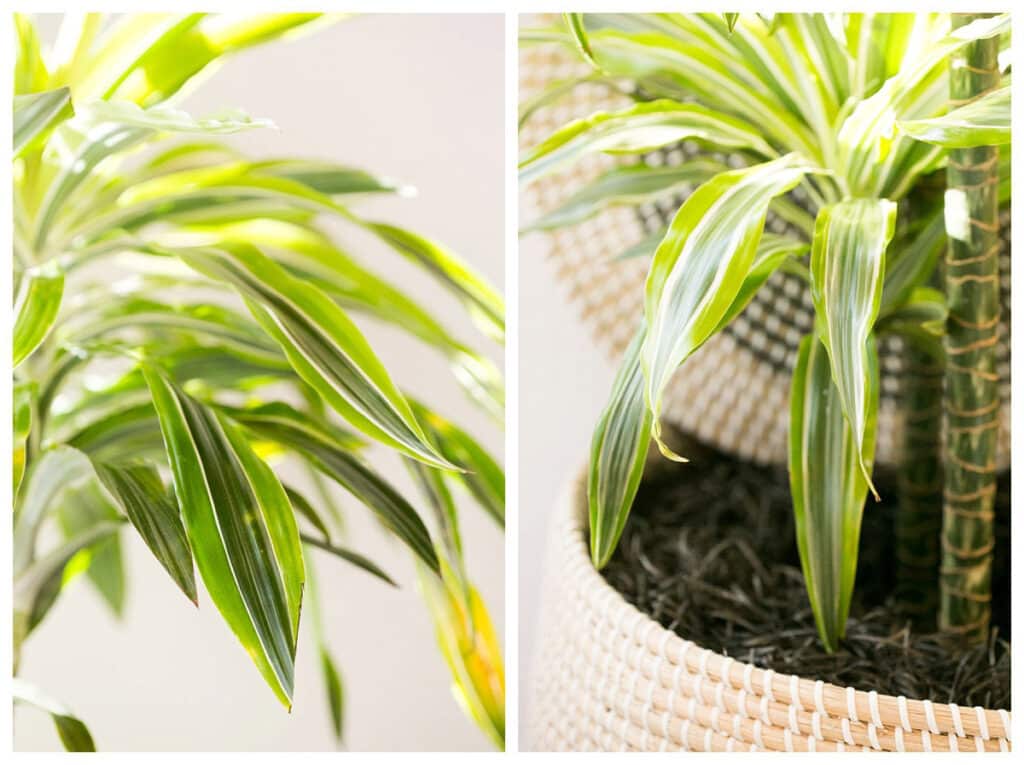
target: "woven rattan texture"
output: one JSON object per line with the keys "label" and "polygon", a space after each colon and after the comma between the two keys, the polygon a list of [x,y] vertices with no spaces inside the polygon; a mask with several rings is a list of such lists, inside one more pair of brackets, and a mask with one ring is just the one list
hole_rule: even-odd
{"label": "woven rattan texture", "polygon": [[[761,463],[786,461],[790,378],[799,339],[811,329],[813,311],[807,287],[796,277],[779,272],[772,277],[741,316],[724,331],[710,340],[676,373],[665,395],[665,419],[727,452]],[[568,299],[578,306],[582,321],[591,329],[599,347],[617,362],[642,316],[643,287],[648,261],[645,257],[616,261],[619,254],[666,225],[686,194],[685,190],[679,195],[637,208],[613,207],[580,224],[546,235],[547,253],[555,278],[565,285]],[[586,84],[533,114],[520,131],[520,146],[532,146],[571,119],[628,105],[629,99],[600,85]],[[883,464],[896,464],[902,421],[900,410],[901,348],[899,338],[886,338],[881,347],[882,391],[878,424],[876,461]],[[552,45],[523,46],[520,56],[520,96],[523,101],[553,82],[587,74],[589,69],[566,49]],[[524,211],[547,212],[616,162],[608,156],[591,156],[564,172],[546,178],[526,188]],[[1000,261],[1004,284],[999,371],[1002,377],[1003,402],[998,461],[1000,468],[1009,465],[1010,430],[1009,295],[1009,215],[1002,215],[1004,251]],[[700,150],[689,142],[646,158],[648,162],[677,164]],[[782,221],[768,221],[778,231]]]}
{"label": "woven rattan texture", "polygon": [[1011,726],[1009,712],[880,695],[868,689],[842,688],[819,681],[763,670],[685,641],[634,608],[595,571],[589,559],[584,531],[585,483],[582,478],[574,482],[563,498],[554,523],[542,624],[542,639],[527,718],[527,746],[537,751],[860,751],[1009,751]]}

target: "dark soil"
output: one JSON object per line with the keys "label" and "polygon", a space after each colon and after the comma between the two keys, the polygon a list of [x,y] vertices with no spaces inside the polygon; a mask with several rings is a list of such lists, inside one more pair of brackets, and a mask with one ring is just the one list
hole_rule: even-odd
{"label": "dark soil", "polygon": [[706,447],[695,445],[690,464],[672,467],[643,482],[616,554],[603,572],[609,582],[633,604],[688,640],[764,668],[892,695],[991,708],[1010,708],[1009,473],[1001,477],[997,504],[997,548],[995,553],[992,632],[989,643],[964,651],[937,634],[916,634],[890,603],[894,572],[892,520],[897,498],[894,476],[875,473],[882,502],[867,501],[863,522],[856,588],[846,637],[839,651],[827,655],[817,637],[796,549],[787,472],[782,468],[760,467],[738,461]]}

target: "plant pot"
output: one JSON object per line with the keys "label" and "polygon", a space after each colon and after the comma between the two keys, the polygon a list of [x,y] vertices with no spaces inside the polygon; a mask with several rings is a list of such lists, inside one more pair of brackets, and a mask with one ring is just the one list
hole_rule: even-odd
{"label": "plant pot", "polygon": [[541,642],[534,677],[528,744],[534,750],[714,751],[1010,751],[1011,715],[1005,711],[889,696],[867,689],[844,688],[817,680],[760,669],[698,646],[666,629],[630,604],[594,568],[589,557],[586,533],[586,471],[564,490],[553,520],[547,572]]}

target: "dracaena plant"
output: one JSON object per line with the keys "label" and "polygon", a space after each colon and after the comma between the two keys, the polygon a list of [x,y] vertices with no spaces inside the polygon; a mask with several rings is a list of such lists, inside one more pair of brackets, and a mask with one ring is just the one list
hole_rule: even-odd
{"label": "dracaena plant", "polygon": [[[872,482],[879,386],[876,339],[889,332],[903,336],[911,370],[907,403],[906,487],[899,516],[901,598],[922,617],[939,610],[939,627],[970,640],[987,636],[995,454],[999,399],[995,354],[998,326],[998,207],[1009,204],[1009,152],[993,148],[1009,142],[1009,76],[1003,65],[1009,17],[968,17],[946,14],[568,15],[563,25],[524,32],[524,44],[561,44],[575,50],[593,70],[582,77],[556,83],[527,103],[522,120],[582,83],[602,83],[634,101],[627,107],[573,121],[523,153],[519,170],[527,183],[596,151],[642,158],[607,172],[530,226],[545,231],[580,222],[607,207],[672,197],[685,185],[698,186],[678,208],[668,228],[623,256],[650,255],[642,323],[625,355],[608,403],[593,436],[589,475],[590,548],[595,566],[606,565],[625,526],[652,438],[666,455],[677,460],[658,432],[663,392],[676,369],[742,311],[758,288],[780,267],[804,276],[813,300],[816,326],[801,342],[791,386],[789,470],[798,545],[809,598],[823,645],[833,651],[843,636],[853,590],[862,513]],[[706,153],[676,166],[644,162],[644,153],[685,140],[703,145]],[[786,235],[763,234],[767,215],[786,222]],[[713,157],[728,152],[741,167],[730,170]],[[946,417],[945,446],[939,444],[942,408]]]}
{"label": "dracaena plant", "polygon": [[[455,383],[500,423],[503,407],[502,374],[486,357],[448,331],[426,306],[362,265],[329,235],[322,222],[330,217],[373,235],[450,290],[484,334],[502,341],[502,298],[453,253],[432,240],[358,213],[359,200],[402,190],[382,176],[325,161],[246,158],[218,137],[269,124],[236,111],[195,118],[173,104],[221,56],[310,26],[318,14],[274,14],[240,19],[213,16],[129,15],[113,21],[90,14],[65,19],[53,50],[44,51],[30,18],[18,16],[14,114],[14,604],[15,674],[20,650],[72,577],[83,572],[115,610],[120,609],[125,579],[120,550],[126,534],[138,535],[183,594],[182,605],[198,602],[196,570],[213,604],[281,704],[291,706],[300,615],[311,609],[335,734],[341,736],[343,690],[314,599],[312,562],[327,554],[394,585],[382,568],[345,544],[328,483],[336,483],[355,497],[412,556],[459,702],[499,747],[503,740],[503,666],[490,618],[466,571],[457,504],[469,498],[501,526],[504,522],[504,475],[497,461],[461,427],[403,392],[356,325],[365,317],[400,328],[449,361]],[[67,749],[92,749],[86,726],[43,692],[17,678],[14,698],[50,711]],[[400,455],[423,497],[406,497],[372,462],[367,448],[377,443]],[[281,479],[281,459],[309,472],[315,494],[306,494]],[[41,531],[53,524],[61,540],[52,546]]]}

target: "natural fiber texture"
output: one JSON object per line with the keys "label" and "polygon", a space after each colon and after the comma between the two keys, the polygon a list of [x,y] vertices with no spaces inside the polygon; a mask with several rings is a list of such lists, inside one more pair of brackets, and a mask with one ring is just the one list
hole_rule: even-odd
{"label": "natural fiber texture", "polygon": [[1009,712],[881,695],[871,690],[845,688],[758,668],[685,641],[627,603],[594,569],[588,555],[585,530],[585,481],[577,479],[563,497],[554,522],[547,581],[550,587],[542,616],[543,636],[529,712],[527,745],[534,750],[735,751],[1009,751],[1011,726]]}
{"label": "natural fiber texture", "polygon": [[[808,290],[798,277],[778,272],[768,281],[743,314],[690,358],[676,374],[665,394],[665,420],[729,453],[762,464],[786,462],[789,385],[798,342],[813,326],[813,310]],[[544,236],[554,276],[565,285],[568,298],[578,306],[582,320],[592,330],[598,345],[617,363],[642,315],[643,287],[649,260],[641,257],[615,261],[619,254],[667,224],[685,194],[639,208],[611,207],[589,220]],[[520,146],[532,146],[571,119],[628,105],[631,100],[599,84],[587,83],[533,114],[520,130]],[[899,400],[903,364],[901,340],[887,337],[881,344],[882,387],[878,425],[876,463],[898,464],[902,418]],[[529,223],[535,215],[552,209],[617,162],[611,157],[597,154],[526,188],[522,222]],[[554,44],[524,46],[520,56],[520,99],[526,100],[552,82],[588,74],[590,69],[570,51]],[[1001,217],[1003,250],[1000,257],[1002,314],[998,364],[1002,405],[997,466],[1009,465],[1010,430],[1009,295],[1009,214],[1005,209]],[[645,158],[650,163],[677,164],[701,151],[695,143],[688,142]],[[770,229],[783,223],[769,220]]]}

